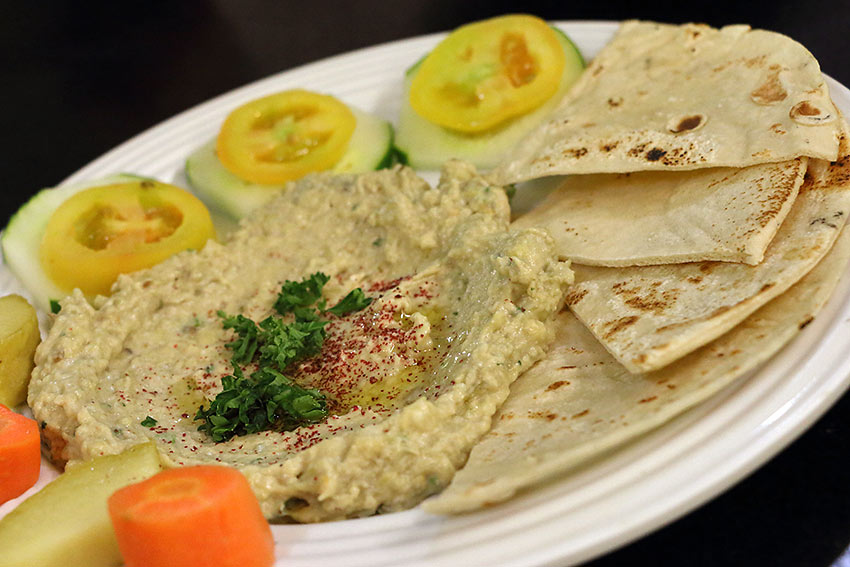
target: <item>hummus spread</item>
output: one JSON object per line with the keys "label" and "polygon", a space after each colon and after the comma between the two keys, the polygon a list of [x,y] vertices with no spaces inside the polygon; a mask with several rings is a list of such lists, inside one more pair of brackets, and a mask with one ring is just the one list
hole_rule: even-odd
{"label": "hummus spread", "polygon": [[[449,162],[436,189],[405,167],[353,176],[313,175],[292,185],[283,194],[245,220],[226,244],[210,242],[201,251],[182,253],[152,268],[119,278],[110,297],[98,297],[91,306],[78,291],[64,300],[47,339],[40,346],[27,400],[50,441],[53,457],[61,463],[119,452],[148,439],[155,440],[166,466],[220,463],[236,467],[248,478],[268,518],[287,516],[299,521],[339,519],[408,508],[443,488],[465,461],[472,446],[489,428],[492,415],[507,397],[510,382],[542,356],[552,338],[551,317],[560,306],[573,272],[556,258],[550,237],[542,230],[510,231],[506,193],[478,176],[471,165]],[[232,373],[228,344],[235,335],[223,327],[218,310],[259,321],[269,315],[282,283],[321,271],[331,276],[324,292],[330,306],[356,286],[374,299],[366,309],[330,320],[321,353],[292,365],[287,374],[302,386],[321,389],[327,396],[330,418],[292,431],[265,431],[214,443],[193,416],[221,390],[221,377]]]}

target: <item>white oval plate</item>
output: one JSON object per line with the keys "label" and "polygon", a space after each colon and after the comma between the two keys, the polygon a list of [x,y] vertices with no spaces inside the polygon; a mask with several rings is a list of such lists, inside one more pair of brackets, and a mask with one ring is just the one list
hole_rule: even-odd
{"label": "white oval plate", "polygon": [[[514,566],[565,565],[583,561],[637,538],[695,508],[751,472],[796,438],[834,403],[850,384],[850,289],[850,279],[844,278],[825,311],[794,340],[767,364],[708,401],[634,443],[563,478],[490,509],[457,517],[431,516],[418,509],[390,515],[316,525],[274,525],[280,567],[509,565]],[[300,87],[330,93],[353,105],[393,121],[399,112],[403,73],[445,35],[435,34],[368,48],[283,72],[213,99],[179,115],[135,137],[73,174],[66,183],[121,172],[144,174],[185,186],[182,164],[191,151],[215,134],[228,111],[245,101],[286,88]],[[590,60],[610,38],[618,24],[603,22],[558,22]],[[850,116],[850,90],[828,78],[835,103]],[[46,463],[40,483],[25,495],[0,507],[0,518],[22,500],[58,474]],[[5,267],[0,265],[0,294],[23,291]]]}

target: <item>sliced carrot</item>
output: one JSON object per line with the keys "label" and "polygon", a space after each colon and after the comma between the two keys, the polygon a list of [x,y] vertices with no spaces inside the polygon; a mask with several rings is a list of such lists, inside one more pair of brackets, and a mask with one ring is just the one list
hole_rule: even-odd
{"label": "sliced carrot", "polygon": [[0,404],[0,504],[19,496],[36,483],[39,477],[40,467],[40,439],[38,426],[36,421],[19,414]]}
{"label": "sliced carrot", "polygon": [[126,567],[270,567],[274,561],[274,542],[270,527],[263,516],[258,502],[244,476],[234,469],[221,466],[206,465],[166,470],[140,483],[117,490],[109,499],[108,507],[119,546]]}

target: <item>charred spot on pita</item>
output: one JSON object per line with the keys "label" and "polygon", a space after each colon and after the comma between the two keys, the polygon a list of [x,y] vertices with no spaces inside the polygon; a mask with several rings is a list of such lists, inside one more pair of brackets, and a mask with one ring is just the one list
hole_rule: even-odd
{"label": "charred spot on pita", "polygon": [[657,147],[650,149],[646,154],[646,159],[649,161],[657,161],[664,157],[667,153],[667,151]]}

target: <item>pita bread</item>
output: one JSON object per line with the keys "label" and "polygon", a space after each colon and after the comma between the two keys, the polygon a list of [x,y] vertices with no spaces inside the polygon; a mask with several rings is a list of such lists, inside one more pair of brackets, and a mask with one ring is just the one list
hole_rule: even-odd
{"label": "pita bread", "polygon": [[559,255],[578,263],[601,266],[635,266],[711,260],[756,264],[762,261],[766,249],[790,209],[802,182],[807,165],[806,157],[788,161],[762,164],[745,168],[716,168],[679,172],[649,172],[568,176],[557,190],[532,211],[516,220],[514,226],[523,227],[539,226],[548,229],[555,239]]}
{"label": "pita bread", "polygon": [[576,280],[567,298],[567,303],[576,315],[620,362],[632,372],[648,372],[662,367],[725,333],[757,309],[786,290],[816,265],[829,249],[850,212],[850,144],[847,136],[842,136],[842,161],[830,163],[811,159],[806,177],[792,208],[767,250],[763,262],[755,266],[718,262],[705,262],[658,266],[606,268],[573,264]]}
{"label": "pita bread", "polygon": [[596,57],[550,118],[513,148],[511,159],[493,171],[494,183],[506,184],[556,174],[589,173],[618,173],[648,170],[695,169],[709,167],[740,167],[806,156],[835,161],[840,120],[816,60],[803,46],[782,34],[736,25],[718,29],[696,24],[677,26],[649,22],[626,21],[613,40]]}
{"label": "pita bread", "polygon": [[567,310],[559,314],[556,342],[548,356],[513,383],[508,401],[495,416],[492,429],[472,451],[467,462],[444,492],[423,504],[428,512],[455,513],[474,509],[508,499],[518,491],[560,475],[664,423],[717,392],[769,358],[810,322],[832,293],[850,258],[850,231],[845,230],[830,253],[811,272],[787,292],[767,304],[726,335],[673,364],[654,373],[634,375],[617,363]]}

